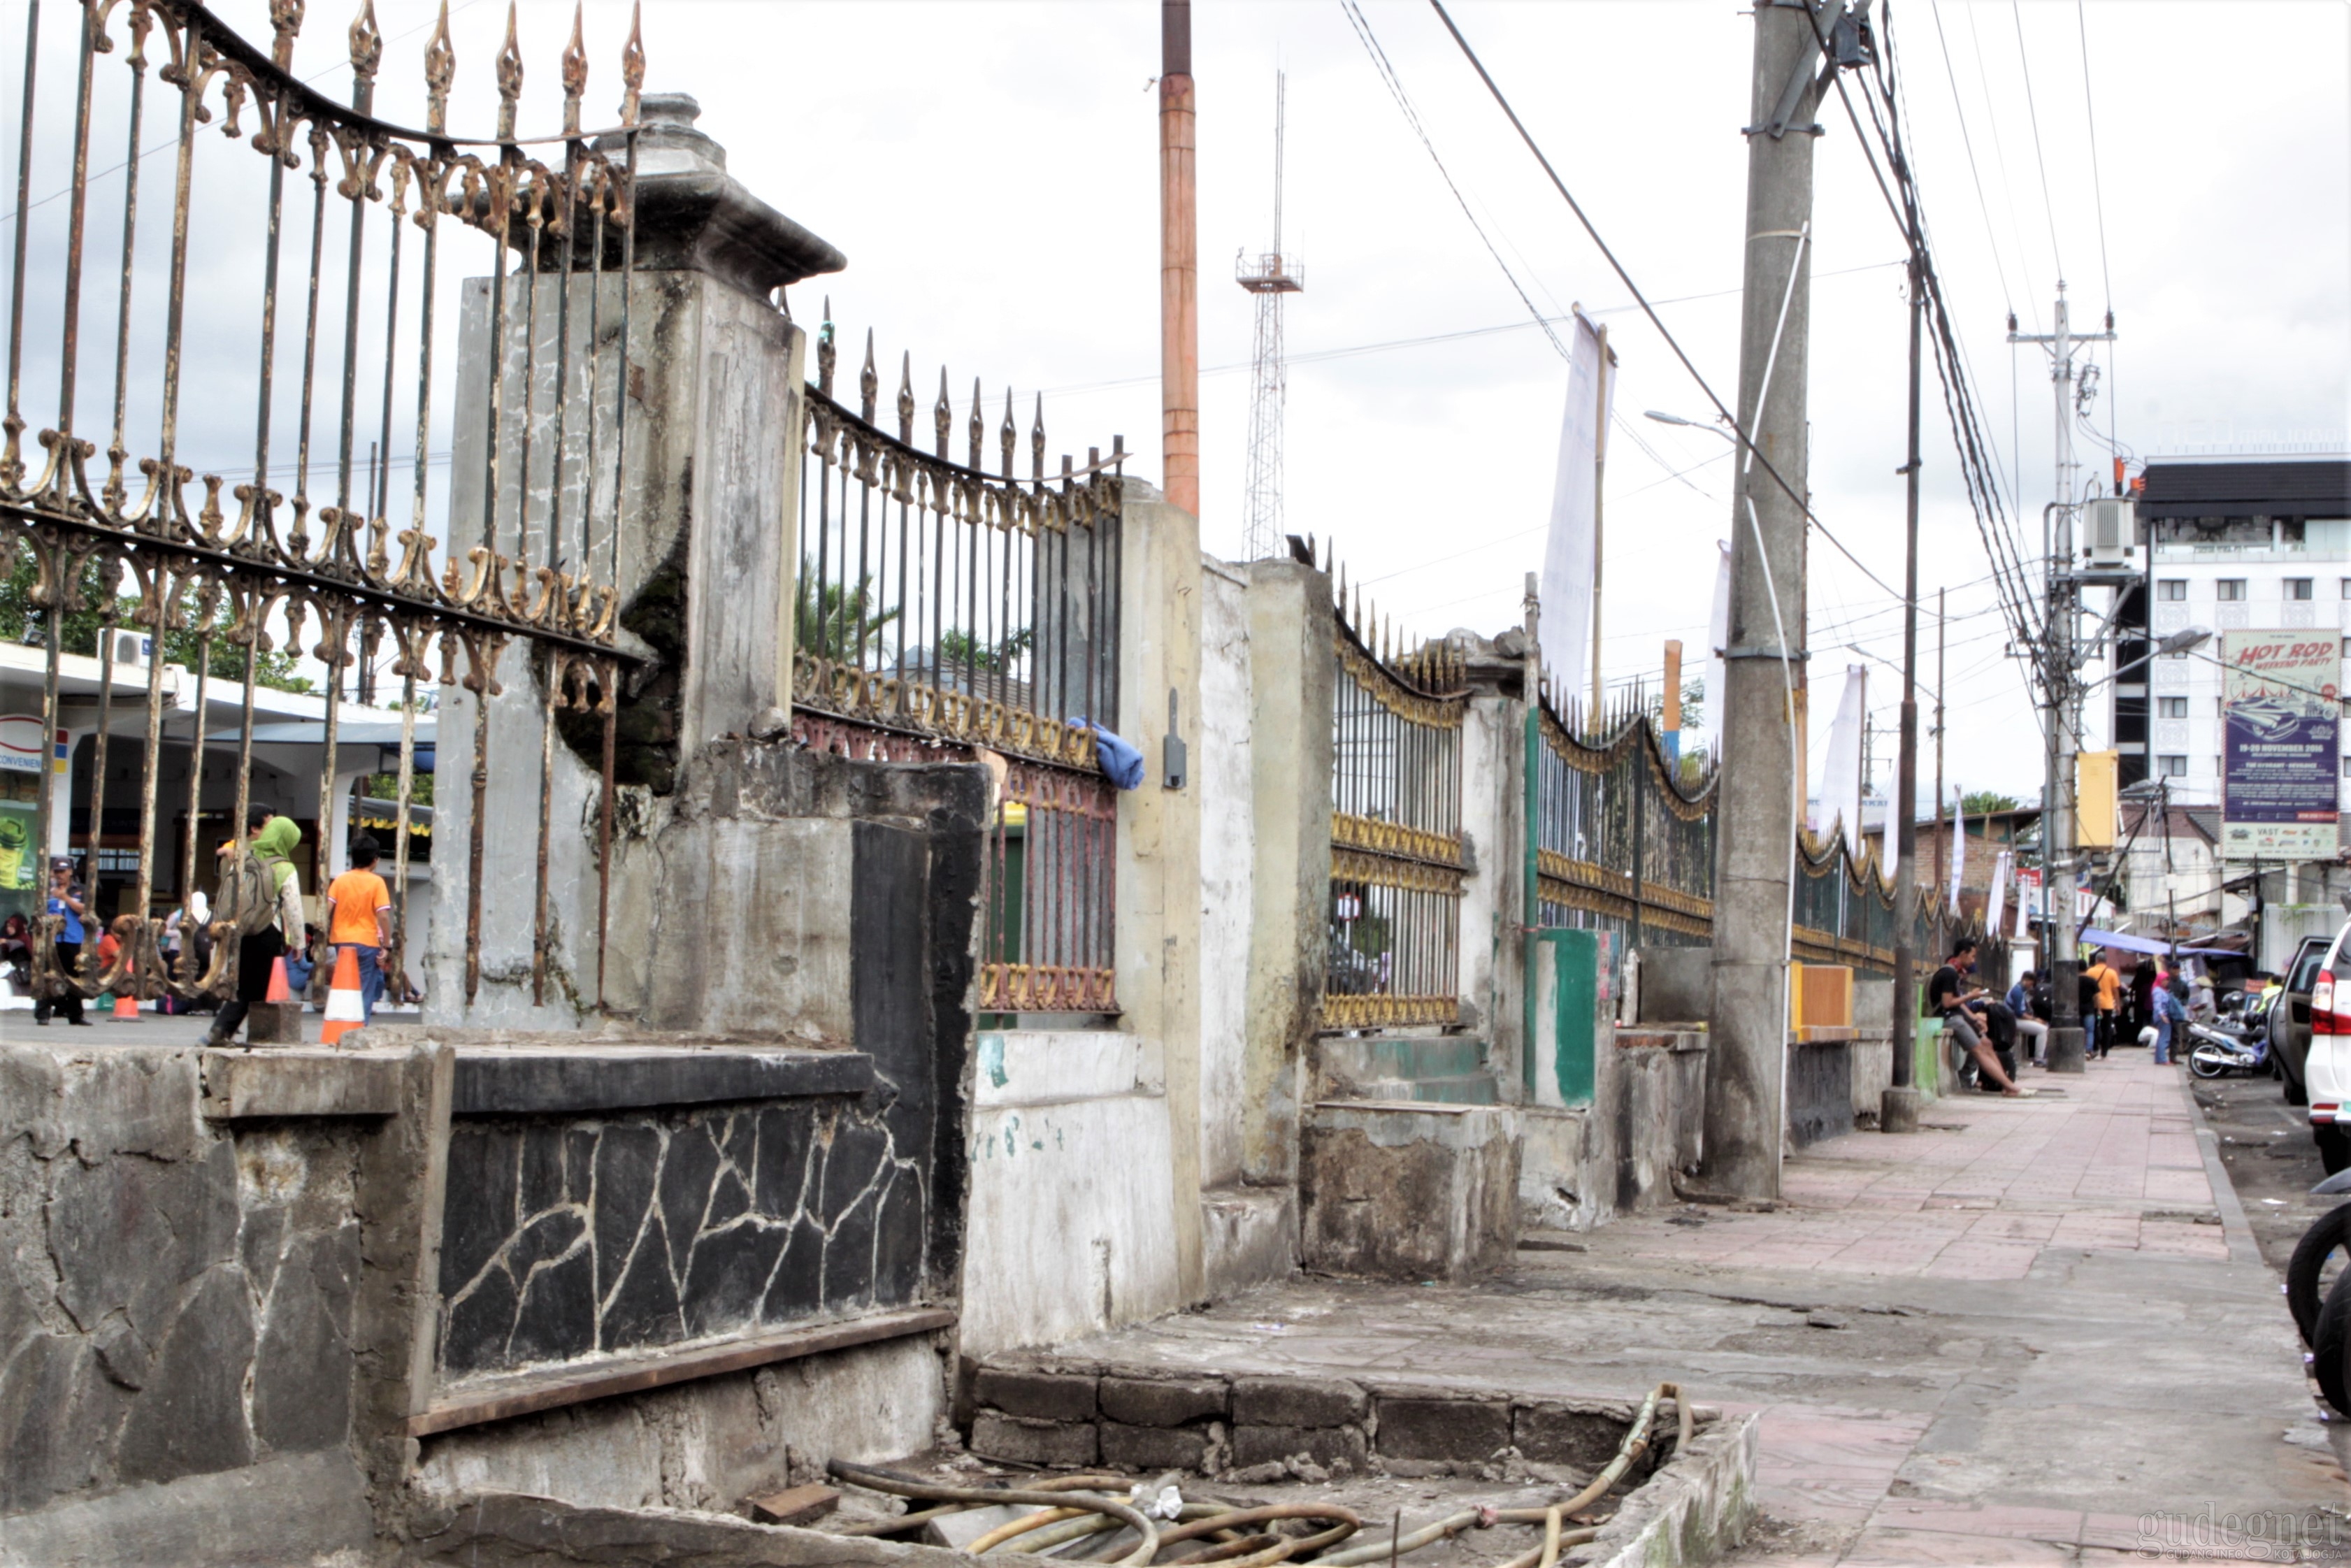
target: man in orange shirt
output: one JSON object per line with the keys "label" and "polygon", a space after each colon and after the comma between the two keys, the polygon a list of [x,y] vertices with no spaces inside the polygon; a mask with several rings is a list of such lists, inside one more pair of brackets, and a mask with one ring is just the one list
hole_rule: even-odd
{"label": "man in orange shirt", "polygon": [[[379,847],[371,836],[361,832],[351,841],[349,852],[353,868],[333,880],[327,892],[328,940],[331,947],[351,946],[358,954],[363,1019],[371,1022],[372,1009],[385,988],[381,959],[391,935],[391,901],[387,884],[373,869],[380,856]],[[340,961],[330,951],[328,962]]]}
{"label": "man in orange shirt", "polygon": [[2084,978],[2094,981],[2096,987],[2095,1033],[2091,1043],[2095,1055],[2102,1059],[2109,1055],[2114,1040],[2114,1026],[2121,991],[2121,978],[2117,970],[2107,960],[2102,949],[2092,967],[2081,972]]}

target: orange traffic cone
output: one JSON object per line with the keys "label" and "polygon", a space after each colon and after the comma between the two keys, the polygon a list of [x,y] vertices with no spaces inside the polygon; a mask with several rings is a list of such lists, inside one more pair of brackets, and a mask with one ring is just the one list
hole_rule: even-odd
{"label": "orange traffic cone", "polygon": [[287,1002],[293,999],[283,956],[274,959],[271,977],[265,1001],[268,1003]]}
{"label": "orange traffic cone", "polygon": [[348,945],[338,949],[338,958],[325,1009],[320,1043],[331,1046],[347,1031],[361,1027],[365,1021],[356,951]]}
{"label": "orange traffic cone", "polygon": [[111,1016],[115,1021],[140,1022],[140,1012],[138,1001],[134,996],[126,991],[116,995]]}

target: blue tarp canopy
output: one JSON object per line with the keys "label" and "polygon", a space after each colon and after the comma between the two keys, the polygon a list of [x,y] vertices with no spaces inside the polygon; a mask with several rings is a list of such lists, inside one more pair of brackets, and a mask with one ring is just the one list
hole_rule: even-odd
{"label": "blue tarp canopy", "polygon": [[[2079,933],[2079,942],[2087,945],[2155,956],[2166,955],[2173,950],[2170,944],[2143,936],[2098,929],[2085,929]],[[2209,946],[2181,946],[2176,950],[2184,955],[2243,957],[2248,955],[2237,949]]]}

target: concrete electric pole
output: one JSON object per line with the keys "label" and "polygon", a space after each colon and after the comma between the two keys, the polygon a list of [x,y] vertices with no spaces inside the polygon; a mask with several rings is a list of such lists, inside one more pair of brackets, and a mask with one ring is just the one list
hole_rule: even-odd
{"label": "concrete electric pole", "polygon": [[2047,615],[2042,656],[2043,722],[2046,756],[2043,816],[2044,928],[2054,1014],[2047,1054],[2051,1071],[2085,1071],[2083,1030],[2078,995],[2078,951],[2074,851],[2075,772],[2082,710],[2075,636],[2084,575],[2074,547],[2079,473],[2071,436],[2075,398],[2074,350],[2078,344],[2115,339],[2111,311],[2100,333],[2074,333],[2063,279],[2058,281],[2052,334],[2020,334],[2011,314],[2008,340],[2048,347],[2054,402],[2054,498],[2044,509],[2044,551]]}
{"label": "concrete electric pole", "polygon": [[1191,50],[1190,0],[1162,0],[1163,68],[1159,82],[1162,220],[1163,479],[1166,501],[1196,518],[1199,514],[1199,454],[1196,230],[1195,187],[1196,134]]}
{"label": "concrete electric pole", "polygon": [[1798,719],[1804,691],[1809,226],[1813,197],[1813,123],[1822,49],[1813,16],[1802,3],[1755,7],[1738,424],[1747,436],[1736,486],[1718,824],[1710,1041],[1704,1122],[1705,1178],[1713,1191],[1754,1198],[1778,1196],[1783,1140],[1792,853],[1801,801],[1796,797]]}

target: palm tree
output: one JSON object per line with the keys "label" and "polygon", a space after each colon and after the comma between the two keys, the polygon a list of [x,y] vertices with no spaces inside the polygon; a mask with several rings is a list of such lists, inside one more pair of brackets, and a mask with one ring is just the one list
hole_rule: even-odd
{"label": "palm tree", "polygon": [[799,652],[838,663],[864,664],[866,655],[879,649],[883,629],[900,616],[897,606],[882,611],[872,604],[872,577],[862,573],[853,596],[843,583],[819,583],[812,597],[804,587],[814,575],[813,568],[804,560],[802,577],[804,588],[796,606],[795,643]]}

